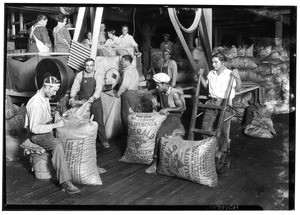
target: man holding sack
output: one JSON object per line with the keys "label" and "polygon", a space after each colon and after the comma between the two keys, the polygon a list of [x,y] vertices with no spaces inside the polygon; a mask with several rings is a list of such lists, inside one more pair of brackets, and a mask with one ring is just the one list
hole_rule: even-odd
{"label": "man holding sack", "polygon": [[[98,129],[97,136],[104,148],[109,148],[109,146],[105,131],[105,126],[103,120],[103,109],[100,94],[102,90],[103,86],[102,80],[100,74],[97,74],[95,70],[94,71],[95,63],[92,58],[87,58],[84,63],[85,67],[85,70],[78,73],[75,78],[74,82],[71,89],[70,96],[69,104],[74,107],[74,106],[81,105],[87,101],[91,102],[91,112],[94,116],[94,120],[98,123]],[[74,99],[79,92],[79,101]]]}

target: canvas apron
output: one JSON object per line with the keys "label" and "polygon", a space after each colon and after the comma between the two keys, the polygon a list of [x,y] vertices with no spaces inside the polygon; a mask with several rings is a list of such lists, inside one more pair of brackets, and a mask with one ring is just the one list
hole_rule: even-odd
{"label": "canvas apron", "polygon": [[49,53],[49,49],[50,50],[48,46],[45,45],[42,41],[38,40],[34,34],[34,31],[36,27],[40,26],[42,25],[36,25],[32,30],[32,34],[35,40],[37,47],[39,51],[40,52],[45,53]]}

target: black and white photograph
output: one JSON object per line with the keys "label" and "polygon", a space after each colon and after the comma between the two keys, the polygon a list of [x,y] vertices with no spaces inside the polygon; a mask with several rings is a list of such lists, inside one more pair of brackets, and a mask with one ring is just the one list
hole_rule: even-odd
{"label": "black and white photograph", "polygon": [[250,4],[215,4],[211,2],[161,2],[131,3],[101,2],[18,2],[8,1],[2,3],[3,11],[2,33],[3,55],[2,119],[2,211],[100,211],[156,210],[163,211],[248,211],[295,212],[296,149],[296,82],[297,5],[282,1],[272,5]]}

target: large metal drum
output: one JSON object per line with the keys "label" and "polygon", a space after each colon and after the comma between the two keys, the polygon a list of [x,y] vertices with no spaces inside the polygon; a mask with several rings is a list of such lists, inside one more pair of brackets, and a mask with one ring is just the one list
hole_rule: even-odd
{"label": "large metal drum", "polygon": [[59,81],[60,79],[60,88],[57,93],[51,100],[52,102],[56,102],[60,100],[67,92],[71,87],[73,83],[75,75],[74,71],[69,67],[67,66],[67,62],[65,59],[51,58],[45,58],[38,63],[35,70],[35,84],[38,90],[42,87],[44,79],[49,76],[55,76]]}

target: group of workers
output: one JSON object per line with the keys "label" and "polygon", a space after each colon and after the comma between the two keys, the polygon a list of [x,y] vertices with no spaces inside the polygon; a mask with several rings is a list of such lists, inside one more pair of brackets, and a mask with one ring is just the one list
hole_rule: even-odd
{"label": "group of workers", "polygon": [[[27,103],[27,112],[25,125],[29,128],[31,134],[30,140],[52,153],[52,163],[56,172],[56,176],[62,189],[68,193],[74,194],[82,191],[71,183],[70,171],[67,165],[62,143],[53,136],[53,129],[65,126],[61,119],[54,123],[51,113],[49,99],[56,94],[60,87],[60,83],[56,77],[51,76],[44,79],[43,85],[31,99]],[[146,171],[147,174],[155,173],[157,168],[160,139],[166,135],[171,135],[173,131],[181,126],[181,118],[183,113],[186,109],[183,92],[176,88],[177,70],[177,66],[175,61],[171,59],[173,51],[173,44],[168,41],[169,35],[164,35],[165,40],[161,45],[164,61],[160,72],[153,76],[160,99],[161,109],[158,113],[167,115],[167,117],[157,132],[156,142],[154,150],[154,161]],[[84,70],[78,73],[75,78],[71,90],[69,103],[71,107],[75,100],[81,100],[91,102],[91,112],[94,116],[94,120],[98,123],[97,142],[102,144],[104,148],[110,148],[105,132],[105,126],[103,122],[103,111],[101,97],[101,92],[103,88],[101,77],[96,73],[94,59],[88,57],[84,62]],[[198,75],[201,76],[201,82],[204,87],[208,88],[209,96],[207,104],[220,105],[225,96],[230,77],[233,76],[234,80],[229,100],[229,104],[231,104],[236,91],[241,90],[241,80],[237,70],[228,70],[225,66],[226,58],[223,54],[219,53],[212,56],[212,60],[213,70],[209,72],[206,80],[203,75],[204,69],[199,69]],[[140,99],[138,94],[139,74],[136,68],[132,65],[133,57],[130,55],[123,55],[121,58],[122,74],[120,86],[115,96],[121,99],[121,113],[123,125],[126,132],[128,127],[128,116],[130,113],[130,108],[134,110],[140,104]],[[51,45],[46,28],[47,20],[45,16],[39,15],[37,24],[33,26],[31,33],[34,43],[40,51],[41,46],[40,41],[47,41],[42,44],[50,49]],[[53,32],[55,44],[55,50],[60,51],[66,50],[70,41],[67,31],[65,31],[66,17],[58,15],[58,25],[54,28]],[[134,41],[133,37],[128,34],[128,26],[122,26],[122,35],[117,38],[113,37],[116,31],[108,31],[109,39],[105,39],[105,25],[101,24],[101,32],[98,39],[103,44],[116,44],[121,45],[123,41]],[[217,112],[207,110],[204,115],[202,128],[212,132],[214,122],[217,117]],[[223,125],[223,135],[225,142],[229,143],[230,120]],[[99,173],[107,172],[104,168],[99,168]],[[135,51],[139,53],[137,43]]]}
{"label": "group of workers", "polygon": [[[68,19],[68,17],[60,13],[56,16],[57,26],[52,30],[54,41],[54,46],[53,46],[49,36],[48,31],[46,27],[48,19],[45,15],[39,14],[37,18],[37,22],[31,27],[29,35],[29,52],[50,52],[52,48],[54,52],[68,53],[70,50],[71,41],[71,37],[68,29],[66,26]],[[128,34],[129,30],[127,25],[122,25],[122,33],[119,37],[115,35],[115,30],[113,29],[108,30],[107,32],[105,31],[106,27],[104,23],[101,23],[99,35],[98,40],[98,45],[111,46],[133,46],[136,56],[141,56],[138,46],[132,35]],[[81,43],[90,47],[91,47],[92,43],[92,32],[88,31],[87,36]]]}

